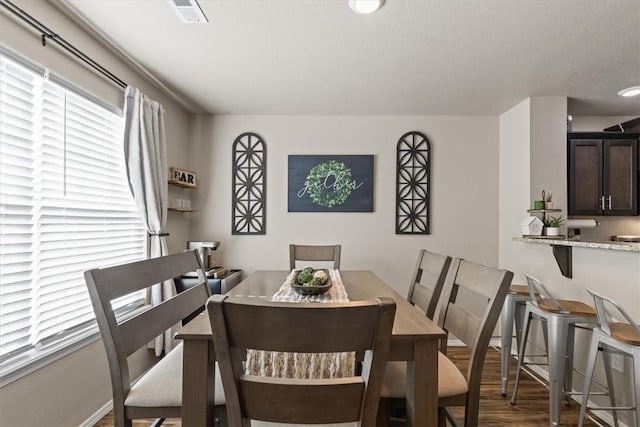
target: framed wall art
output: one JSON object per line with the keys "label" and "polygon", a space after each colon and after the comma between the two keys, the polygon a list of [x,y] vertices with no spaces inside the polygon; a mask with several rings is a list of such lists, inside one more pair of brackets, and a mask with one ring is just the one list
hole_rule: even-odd
{"label": "framed wall art", "polygon": [[374,155],[288,155],[288,212],[373,212],[373,177]]}

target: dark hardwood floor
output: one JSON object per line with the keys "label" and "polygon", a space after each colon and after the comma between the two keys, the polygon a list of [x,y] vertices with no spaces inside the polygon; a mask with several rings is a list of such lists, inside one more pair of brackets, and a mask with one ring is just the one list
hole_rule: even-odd
{"label": "dark hardwood floor", "polygon": [[[510,395],[514,381],[516,362],[512,359],[511,375],[507,397],[502,397],[500,389],[500,352],[491,348],[487,353],[482,380],[479,426],[511,426],[536,427],[549,425],[548,406],[548,393],[546,388],[528,375],[522,374],[517,406],[510,405]],[[561,421],[563,426],[577,426],[580,406],[574,402],[571,406],[563,405],[562,410]],[[468,362],[469,353],[466,348],[452,347],[448,351],[449,357],[463,370]],[[112,427],[114,422],[110,413],[94,426],[97,427]],[[452,412],[461,424],[463,420],[463,408],[455,408]],[[172,427],[180,427],[180,420],[166,420],[163,426]],[[148,426],[152,420],[135,420],[134,427]],[[595,426],[602,425],[587,419],[584,426]],[[398,420],[393,423],[394,427],[403,425],[402,421]]]}

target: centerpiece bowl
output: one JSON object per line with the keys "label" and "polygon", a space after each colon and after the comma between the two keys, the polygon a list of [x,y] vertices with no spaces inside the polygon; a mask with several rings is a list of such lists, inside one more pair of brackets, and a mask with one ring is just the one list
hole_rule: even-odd
{"label": "centerpiece bowl", "polygon": [[305,285],[299,284],[298,280],[298,276],[301,271],[297,271],[293,278],[293,281],[290,285],[296,292],[302,295],[318,295],[323,294],[329,290],[332,286],[332,282],[328,272],[328,270],[324,270],[327,275],[328,279],[324,284],[320,285]]}

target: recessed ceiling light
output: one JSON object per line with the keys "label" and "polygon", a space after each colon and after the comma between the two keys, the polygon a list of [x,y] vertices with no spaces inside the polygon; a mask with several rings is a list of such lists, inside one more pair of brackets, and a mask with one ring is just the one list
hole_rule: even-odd
{"label": "recessed ceiling light", "polygon": [[200,23],[207,23],[209,22],[196,0],[167,0],[174,10],[178,16],[181,22],[189,24]]}
{"label": "recessed ceiling light", "polygon": [[374,12],[381,8],[384,3],[384,0],[349,0],[349,5],[352,10],[357,13],[362,14],[369,14]]}
{"label": "recessed ceiling light", "polygon": [[622,90],[618,92],[618,95],[624,97],[631,97],[635,96],[640,95],[640,86],[632,86],[634,87],[629,87]]}

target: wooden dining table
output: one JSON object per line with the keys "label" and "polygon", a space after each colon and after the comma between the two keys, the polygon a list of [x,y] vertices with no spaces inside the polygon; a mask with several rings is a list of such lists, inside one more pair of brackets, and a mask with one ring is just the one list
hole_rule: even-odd
{"label": "wooden dining table", "polygon": [[[409,425],[418,426],[437,426],[438,385],[438,340],[446,337],[445,333],[419,309],[408,302],[390,286],[370,271],[339,271],[350,300],[366,300],[378,297],[392,297],[396,303],[396,310],[389,355],[390,361],[407,361],[407,417]],[[205,311],[180,328],[175,337],[184,342],[183,357],[182,425],[188,427],[213,425],[215,358],[210,321]],[[289,271],[256,271],[227,293],[230,295],[252,298],[271,298],[284,283]]]}

